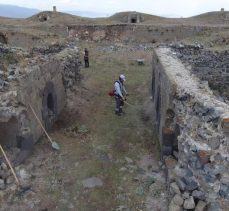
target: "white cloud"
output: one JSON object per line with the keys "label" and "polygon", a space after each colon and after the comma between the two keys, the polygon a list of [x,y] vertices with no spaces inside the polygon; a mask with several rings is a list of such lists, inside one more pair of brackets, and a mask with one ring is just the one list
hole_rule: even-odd
{"label": "white cloud", "polygon": [[[210,11],[219,11],[221,7],[226,9],[224,10],[229,10],[229,0],[159,0],[161,1],[155,0],[51,0],[53,1],[45,0],[8,0],[7,4],[11,4],[21,6],[33,8],[37,8],[43,10],[52,10],[52,7],[55,5],[59,11],[61,10],[90,11],[106,13],[111,13],[123,11],[136,11],[148,13],[158,15],[174,14],[178,17],[182,16],[185,17],[194,15]],[[5,0],[0,0],[0,4],[6,4]]]}

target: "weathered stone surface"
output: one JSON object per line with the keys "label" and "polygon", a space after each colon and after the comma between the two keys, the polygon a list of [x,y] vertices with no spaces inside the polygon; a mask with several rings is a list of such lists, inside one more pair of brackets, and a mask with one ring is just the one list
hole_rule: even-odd
{"label": "weathered stone surface", "polygon": [[171,169],[175,168],[175,167],[177,163],[177,161],[175,159],[171,158],[165,158],[165,160],[164,160],[166,168]]}
{"label": "weathered stone surface", "polygon": [[173,197],[172,201],[175,202],[173,203],[179,206],[182,206],[184,201],[182,197],[178,194],[177,194]]}
{"label": "weathered stone surface", "polygon": [[192,195],[195,199],[204,200],[206,199],[204,192],[196,190],[195,189],[192,193]]}
{"label": "weathered stone surface", "polygon": [[211,202],[208,206],[207,205],[208,211],[221,211],[219,204],[216,202]]}
{"label": "weathered stone surface", "polygon": [[229,193],[229,184],[221,184],[220,186],[219,195],[223,197],[224,198],[228,197]]}
{"label": "weathered stone surface", "polygon": [[170,191],[177,194],[180,194],[180,190],[177,184],[175,183],[177,182],[174,182],[170,184]]}
{"label": "weathered stone surface", "polygon": [[210,153],[207,151],[203,150],[199,150],[198,153],[198,154],[201,164],[203,164],[203,165],[209,162],[210,160]]}
{"label": "weathered stone surface", "polygon": [[6,179],[9,175],[9,171],[7,170],[0,170],[0,176],[2,179]]}
{"label": "weathered stone surface", "polygon": [[[191,70],[193,74],[194,74],[202,80],[207,81],[212,89],[216,90],[223,96],[229,97],[228,93],[223,91],[228,89],[228,84],[226,81],[229,75],[229,72],[227,71],[228,65],[229,67],[228,60],[229,55],[228,51],[216,52],[209,51],[202,48],[197,48],[193,45],[188,45],[190,46],[185,46],[182,48],[177,47],[179,46],[173,46],[173,50],[178,53],[180,54],[179,58],[184,62],[187,64],[192,64],[192,68]],[[213,117],[209,119],[215,119],[217,116],[214,115],[214,110],[211,114],[212,116]]]}
{"label": "weathered stone surface", "polygon": [[[8,64],[7,62],[0,66],[6,66],[5,70],[1,72],[2,87],[0,83],[1,92],[0,101],[0,133],[5,135],[1,139],[1,143],[8,147],[18,146],[21,150],[25,150],[25,145],[21,138],[23,139],[24,129],[29,128],[31,137],[29,141],[30,145],[27,142],[27,151],[31,151],[32,146],[28,149],[28,146],[31,146],[43,135],[43,131],[36,119],[32,116],[31,109],[28,108],[28,101],[44,125],[46,129],[50,129],[53,125],[61,111],[65,107],[68,92],[78,83],[81,78],[80,73],[80,63],[78,51],[72,43],[68,42],[65,44],[55,44],[31,50],[33,52],[27,52],[24,50],[0,45],[0,51],[2,52],[0,56],[1,64],[4,62],[4,57],[10,56],[13,61]],[[25,157],[30,153],[24,153],[17,161],[23,162]],[[14,162],[14,164],[19,164],[20,163]]]}
{"label": "weathered stone surface", "polygon": [[169,211],[182,211],[182,207],[175,204],[174,203],[172,200],[169,206]]}
{"label": "weathered stone surface", "polygon": [[195,203],[193,197],[192,196],[187,199],[185,199],[184,204],[184,208],[187,209],[194,209],[195,207]]}
{"label": "weathered stone surface", "polygon": [[[166,47],[160,47],[156,49],[153,59],[153,71],[152,96],[154,121],[157,122],[155,129],[158,133],[158,137],[163,147],[163,128],[170,128],[175,131],[177,142],[175,146],[177,163],[173,169],[167,168],[168,176],[168,181],[175,181],[182,192],[183,199],[187,198],[186,202],[191,201],[191,197],[195,198],[196,202],[199,200],[204,201],[219,202],[228,200],[228,184],[227,180],[229,156],[227,125],[229,117],[229,102],[227,98],[229,95],[224,91],[228,89],[228,71],[229,63],[226,57],[229,56],[229,51],[217,53],[203,50],[202,47],[195,45],[190,46],[176,45],[174,51]],[[219,203],[219,208],[223,207],[222,203]],[[187,191],[188,198],[184,196]],[[176,173],[177,168],[181,173]],[[169,116],[173,113],[172,118]]]}
{"label": "weathered stone surface", "polygon": [[203,201],[199,201],[197,204],[197,205],[194,211],[204,211],[205,208],[207,204],[205,204],[207,203]]}
{"label": "weathered stone surface", "polygon": [[96,177],[92,177],[87,179],[86,179],[82,181],[83,186],[86,188],[90,188],[99,187],[103,186],[103,183],[101,179]]}
{"label": "weathered stone surface", "polygon": [[181,191],[184,191],[185,189],[186,184],[185,186],[185,184],[181,179],[177,178],[176,182]]}
{"label": "weathered stone surface", "polygon": [[196,181],[191,177],[185,177],[184,179],[186,187],[185,185],[185,189],[187,189],[185,190],[192,191],[198,188],[198,185]]}
{"label": "weathered stone surface", "polygon": [[3,162],[1,164],[1,169],[7,171],[8,169],[7,165]]}
{"label": "weathered stone surface", "polygon": [[3,179],[0,179],[0,190],[4,190],[5,188],[6,187]]}
{"label": "weathered stone surface", "polygon": [[9,176],[6,180],[6,184],[12,184],[15,180],[16,179],[12,176]]}

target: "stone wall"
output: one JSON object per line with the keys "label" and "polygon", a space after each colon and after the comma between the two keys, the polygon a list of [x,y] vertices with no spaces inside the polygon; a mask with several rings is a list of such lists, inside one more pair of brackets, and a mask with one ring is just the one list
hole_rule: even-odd
{"label": "stone wall", "polygon": [[228,210],[229,200],[229,150],[228,146],[229,140],[229,106],[228,102],[220,99],[214,95],[207,82],[201,80],[191,73],[191,67],[185,65],[177,58],[177,54],[167,47],[156,48],[153,57],[153,68],[152,95],[155,125],[154,128],[158,135],[160,141],[162,157],[165,163],[167,176],[168,188],[170,189],[171,199],[169,210],[180,210],[191,209],[204,210],[204,207],[211,211],[216,210]]}
{"label": "stone wall", "polygon": [[[51,128],[61,111],[64,107],[66,102],[66,92],[74,86],[80,78],[80,64],[78,50],[74,48],[66,48],[56,54],[38,54],[34,57],[25,58],[21,64],[11,64],[3,71],[1,73],[3,79],[2,83],[0,101],[0,134],[5,134],[1,139],[1,143],[4,145],[14,147],[18,146],[25,151],[29,151],[34,143],[38,140],[43,133],[44,132],[33,114],[29,105],[31,105],[47,130]],[[14,53],[18,50],[14,49]]]}
{"label": "stone wall", "polygon": [[159,25],[151,25],[129,24],[116,24],[112,25],[72,25],[68,26],[68,33],[70,37],[76,37],[80,39],[99,41],[105,40],[114,41],[124,41],[151,42],[155,43],[156,42],[165,42],[173,40],[179,40],[188,37],[196,35],[198,33],[204,32],[209,30],[213,31],[222,30],[225,28],[218,27],[196,26],[172,25],[163,26]]}

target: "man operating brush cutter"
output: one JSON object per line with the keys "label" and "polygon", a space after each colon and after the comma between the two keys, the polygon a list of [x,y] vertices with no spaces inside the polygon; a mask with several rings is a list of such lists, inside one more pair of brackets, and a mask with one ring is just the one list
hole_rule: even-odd
{"label": "man operating brush cutter", "polygon": [[127,97],[128,94],[124,86],[125,77],[122,73],[119,77],[119,79],[115,82],[114,87],[114,92],[116,104],[115,110],[115,114],[119,116],[122,116],[120,115],[124,114],[123,109],[122,109],[124,105],[124,101],[127,99],[124,97],[124,93]]}

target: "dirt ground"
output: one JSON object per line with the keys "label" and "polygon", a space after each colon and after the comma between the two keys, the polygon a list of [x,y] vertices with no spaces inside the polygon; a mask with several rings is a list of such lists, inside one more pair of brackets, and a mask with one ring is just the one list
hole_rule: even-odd
{"label": "dirt ground", "polygon": [[[43,137],[34,147],[31,157],[19,168],[24,168],[30,177],[28,190],[7,197],[2,201],[0,210],[37,210],[41,211],[54,210],[97,211],[113,211],[167,210],[167,195],[165,189],[165,178],[160,166],[157,142],[152,132],[150,118],[145,112],[145,102],[150,101],[151,75],[151,62],[152,52],[148,50],[134,50],[126,46],[121,46],[119,50],[114,50],[114,44],[96,44],[85,42],[80,44],[81,49],[88,48],[90,53],[90,68],[82,68],[83,79],[78,87],[75,87],[73,91],[68,93],[68,104],[57,122],[50,135],[60,146],[60,151],[53,151],[47,139]],[[107,95],[120,73],[126,74],[126,88],[130,94],[127,102],[132,105],[124,105],[125,115],[119,117],[114,114],[114,99]],[[136,60],[140,58],[144,60],[144,65],[138,65]]]}

